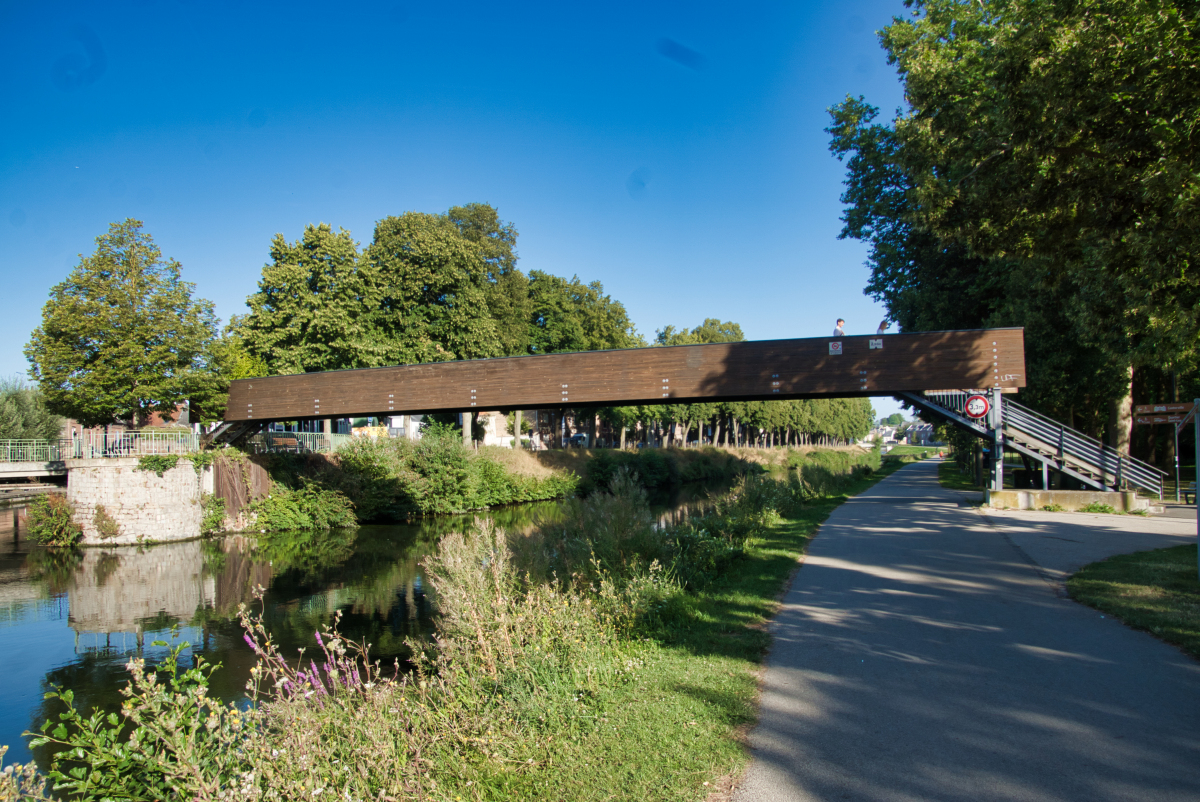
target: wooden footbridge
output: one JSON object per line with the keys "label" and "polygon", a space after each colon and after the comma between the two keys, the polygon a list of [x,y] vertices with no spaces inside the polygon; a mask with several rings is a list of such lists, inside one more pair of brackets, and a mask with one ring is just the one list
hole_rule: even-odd
{"label": "wooden footbridge", "polygon": [[269,422],[483,410],[521,410],[693,402],[871,396],[949,389],[1015,389],[1025,386],[1023,328],[991,329],[777,340],[554,354],[348,370],[237,380],[231,385],[224,425],[213,433],[215,440],[233,440]]}

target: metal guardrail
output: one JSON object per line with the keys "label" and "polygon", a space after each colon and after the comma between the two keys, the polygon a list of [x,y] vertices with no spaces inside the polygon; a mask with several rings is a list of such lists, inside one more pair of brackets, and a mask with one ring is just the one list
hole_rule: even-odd
{"label": "metal guardrail", "polygon": [[[1048,417],[1002,396],[1002,422],[1006,435],[1016,441],[1032,439],[1053,451],[1051,457],[1076,469],[1096,474],[1100,483],[1118,486],[1133,486],[1161,496],[1164,473],[1156,467],[1124,454],[1096,439],[1083,434]],[[977,393],[992,394],[981,391],[946,390],[927,392],[923,395],[935,403],[959,414],[964,414],[966,398]]]}
{"label": "metal guardrail", "polygon": [[1006,430],[1013,429],[1014,434],[1034,438],[1043,445],[1055,450],[1054,456],[1063,461],[1069,460],[1099,474],[1105,482],[1117,486],[1135,486],[1161,496],[1164,473],[1153,466],[1122,453],[1096,439],[1078,432],[1042,414],[1005,399],[1003,406],[1003,424]]}
{"label": "metal guardrail", "polygon": [[47,440],[9,439],[0,441],[0,462],[12,463],[19,462],[37,462],[41,463],[61,461],[71,455],[71,440]]}
{"label": "metal guardrail", "polygon": [[298,432],[277,432],[265,431],[251,436],[247,442],[247,446],[253,453],[333,453],[353,439],[353,435]]}
{"label": "metal guardrail", "polygon": [[73,439],[39,440],[0,440],[0,462],[54,462],[71,459],[111,458],[135,456],[190,453],[199,450],[199,437],[192,431],[159,431],[135,430],[118,433],[88,433]]}

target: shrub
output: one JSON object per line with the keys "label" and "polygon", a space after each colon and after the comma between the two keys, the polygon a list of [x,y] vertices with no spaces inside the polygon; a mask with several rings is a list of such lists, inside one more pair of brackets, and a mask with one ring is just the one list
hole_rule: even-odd
{"label": "shrub", "polygon": [[338,451],[338,472],[321,477],[321,481],[355,498],[359,520],[400,519],[409,517],[450,514],[520,502],[561,498],[574,492],[579,482],[574,475],[555,475],[541,479],[510,473],[501,463],[481,452],[465,449],[455,431],[434,425],[425,431],[420,441],[382,438],[356,440]]}
{"label": "shrub", "polygon": [[103,505],[96,505],[95,512],[93,518],[93,524],[100,538],[107,539],[111,539],[120,535],[120,528],[115,519],[110,516]]}
{"label": "shrub", "polygon": [[1116,513],[1115,507],[1101,502],[1092,502],[1081,507],[1079,511],[1089,513],[1114,514]]}
{"label": "shrub", "polygon": [[205,494],[202,500],[202,510],[201,533],[205,535],[217,534],[223,530],[226,515],[225,500],[212,494]]}
{"label": "shrub", "polygon": [[74,522],[74,509],[61,494],[47,494],[38,497],[30,504],[28,514],[28,526],[30,534],[37,543],[53,548],[67,548],[77,545],[82,537],[82,528]]}
{"label": "shrub", "polygon": [[152,472],[162,478],[165,472],[175,467],[179,459],[179,455],[143,455],[138,458],[138,464],[136,470]]}
{"label": "shrub", "polygon": [[1061,504],[1057,503],[1052,503],[1043,506],[1042,508],[1044,511],[1055,512],[1060,512],[1064,510],[1064,508]]}
{"label": "shrub", "polygon": [[248,508],[255,514],[255,528],[276,532],[313,529],[326,530],[333,528],[355,527],[357,522],[354,512],[354,504],[342,493],[324,488],[312,483],[304,483],[301,488],[294,490],[278,485],[274,486],[270,494],[253,502]]}

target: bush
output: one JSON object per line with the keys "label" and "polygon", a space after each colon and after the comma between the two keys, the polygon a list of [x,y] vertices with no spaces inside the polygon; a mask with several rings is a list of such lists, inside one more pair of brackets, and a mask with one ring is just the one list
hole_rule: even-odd
{"label": "bush", "polygon": [[53,493],[40,496],[31,503],[28,512],[28,526],[30,534],[37,543],[53,548],[68,548],[77,545],[82,538],[82,528],[74,522],[74,509],[62,495]]}
{"label": "bush", "polygon": [[1111,505],[1099,502],[1092,502],[1080,508],[1079,512],[1107,514],[1115,514],[1116,512],[1115,508]]}
{"label": "bush", "polygon": [[202,511],[201,534],[208,535],[220,533],[223,529],[226,515],[225,500],[212,494],[205,494],[202,500]]}
{"label": "bush", "polygon": [[354,512],[354,505],[343,493],[323,488],[313,483],[304,483],[300,489],[292,490],[277,484],[268,495],[253,502],[248,508],[255,516],[255,528],[275,532],[299,530],[328,530],[332,528],[356,527],[357,522]]}
{"label": "bush", "polygon": [[356,440],[338,451],[339,472],[321,478],[356,500],[359,520],[402,519],[410,517],[451,514],[521,502],[561,498],[574,492],[579,482],[574,475],[556,475],[541,479],[513,474],[485,453],[465,449],[455,432],[440,426],[428,427],[420,441],[381,438]]}
{"label": "bush", "polygon": [[580,488],[580,492],[585,495],[605,490],[618,472],[623,470],[635,476],[640,485],[651,492],[666,490],[681,483],[729,479],[764,470],[759,466],[720,449],[706,447],[681,451],[658,449],[642,449],[635,451],[604,449],[593,452],[587,467],[587,478]]}
{"label": "bush", "polygon": [[143,455],[138,458],[138,464],[136,470],[149,472],[153,472],[160,477],[167,471],[175,467],[179,459],[179,455]]}
{"label": "bush", "polygon": [[120,529],[118,523],[107,512],[103,505],[96,505],[95,512],[93,518],[93,524],[96,529],[99,536],[104,539],[111,539],[120,535]]}

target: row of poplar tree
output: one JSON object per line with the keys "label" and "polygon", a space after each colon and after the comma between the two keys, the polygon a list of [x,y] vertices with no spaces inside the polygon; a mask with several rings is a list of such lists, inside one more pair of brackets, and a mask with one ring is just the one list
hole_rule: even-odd
{"label": "row of poplar tree", "polygon": [[[146,419],[151,412],[171,412],[186,400],[196,421],[220,419],[231,380],[258,376],[532,354],[744,340],[739,325],[710,319],[693,329],[664,328],[650,344],[636,330],[623,305],[606,294],[601,283],[517,269],[516,229],[487,204],[467,204],[440,214],[410,212],[378,221],[370,244],[362,248],[347,230],[310,224],[296,242],[276,234],[255,292],[247,298],[248,310],[221,327],[211,302],[195,296],[195,285],[183,280],[180,263],[164,256],[137,219],[113,224],[64,281],[53,287],[25,353],[47,410],[90,426]],[[597,414],[617,426],[633,428],[665,423],[747,426],[781,441],[847,441],[867,434],[873,413],[865,399],[688,404],[573,410],[577,417]]]}

